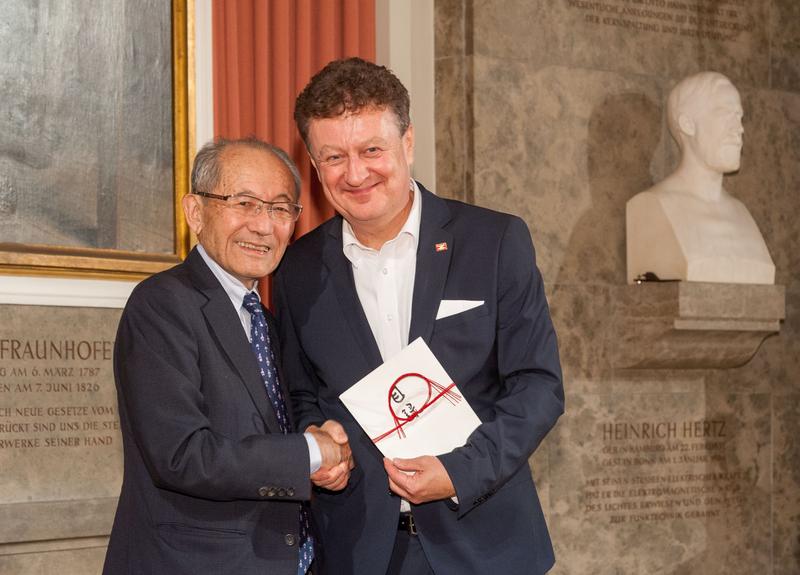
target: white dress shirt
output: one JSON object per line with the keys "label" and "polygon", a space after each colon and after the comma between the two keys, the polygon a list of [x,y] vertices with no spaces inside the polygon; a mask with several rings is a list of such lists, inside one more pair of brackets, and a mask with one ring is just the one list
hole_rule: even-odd
{"label": "white dress shirt", "polygon": [[[203,246],[198,244],[197,250],[214,275],[223,287],[239,317],[242,326],[249,341],[251,336],[251,313],[243,306],[243,300],[246,294],[250,292],[241,282],[230,274],[208,255]],[[309,447],[310,473],[312,474],[320,468],[322,461],[321,452],[316,440],[310,433],[303,433]],[[253,287],[253,291],[258,295],[256,282]],[[289,398],[285,398],[287,405],[289,409]]]}
{"label": "white dress shirt", "polygon": [[344,254],[351,263],[357,294],[384,362],[408,345],[416,264],[416,257],[421,217],[420,192],[413,180],[413,203],[406,222],[396,237],[388,241],[378,250],[364,246],[356,237],[349,223],[344,219],[342,233]]}

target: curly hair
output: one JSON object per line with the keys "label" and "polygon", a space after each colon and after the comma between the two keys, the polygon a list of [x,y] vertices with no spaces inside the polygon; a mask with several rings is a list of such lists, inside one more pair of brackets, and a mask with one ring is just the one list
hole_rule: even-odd
{"label": "curly hair", "polygon": [[395,114],[401,135],[405,133],[410,124],[410,101],[408,91],[394,74],[388,68],[355,57],[330,62],[312,78],[296,99],[294,118],[301,136],[307,147],[309,126],[312,119],[333,118],[345,114],[357,113],[365,109],[391,109]]}

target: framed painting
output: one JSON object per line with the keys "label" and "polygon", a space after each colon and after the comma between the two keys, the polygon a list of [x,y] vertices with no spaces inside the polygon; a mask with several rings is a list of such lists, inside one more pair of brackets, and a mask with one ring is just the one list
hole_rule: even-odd
{"label": "framed painting", "polygon": [[132,0],[81,2],[57,0],[24,0],[5,4],[0,33],[0,94],[3,102],[0,118],[0,273],[139,278],[171,266],[183,259],[189,249],[189,235],[179,203],[189,184],[189,5],[192,0]]}

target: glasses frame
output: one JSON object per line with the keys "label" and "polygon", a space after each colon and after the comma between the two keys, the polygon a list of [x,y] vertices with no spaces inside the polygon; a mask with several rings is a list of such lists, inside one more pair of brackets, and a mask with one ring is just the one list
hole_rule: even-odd
{"label": "glasses frame", "polygon": [[[245,194],[238,194],[222,195],[205,192],[195,191],[191,193],[201,197],[215,199],[226,202],[231,198],[246,198],[260,203],[258,211],[254,216],[260,215],[262,211],[266,211],[269,218],[274,221],[281,222],[296,222],[299,218],[304,207],[298,203],[287,201],[274,201],[276,202],[267,201]],[[276,204],[287,204],[297,208],[297,213],[293,220],[284,220],[276,216],[273,207]]]}

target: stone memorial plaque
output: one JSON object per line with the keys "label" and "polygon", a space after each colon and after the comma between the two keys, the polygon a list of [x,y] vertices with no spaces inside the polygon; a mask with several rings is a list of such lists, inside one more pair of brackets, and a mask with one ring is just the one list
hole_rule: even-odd
{"label": "stone memorial plaque", "polygon": [[[0,507],[20,509],[20,505],[56,502],[69,513],[66,503],[104,500],[118,496],[122,477],[122,448],[112,364],[115,334],[121,310],[111,309],[0,305]],[[6,535],[14,531],[14,526],[6,523],[0,531],[0,542],[7,541]]]}
{"label": "stone memorial plaque", "polygon": [[[736,565],[758,565],[755,548],[768,541],[752,541],[754,533],[769,534],[769,452],[760,447],[769,442],[769,402],[759,395],[732,395],[710,404],[702,393],[630,393],[594,397],[592,410],[580,409],[570,415],[570,427],[581,436],[572,438],[575,449],[563,459],[571,470],[569,481],[551,486],[555,507],[568,522],[572,543],[567,542],[561,533],[560,544],[568,546],[571,563],[584,565],[588,572],[604,572],[598,562],[604,557],[615,557],[615,567],[629,573],[652,572],[666,565],[688,569],[710,562],[718,567],[704,573],[722,573]],[[721,538],[710,537],[710,533],[724,534]],[[730,530],[728,525],[738,525],[742,529]],[[626,552],[635,547],[636,554]]]}
{"label": "stone memorial plaque", "polygon": [[580,12],[585,22],[592,24],[659,34],[675,35],[684,37],[708,39],[718,41],[744,41],[748,35],[752,34],[755,25],[750,15],[751,9],[744,0],[733,0],[709,2],[705,0],[608,0],[604,1],[574,0],[566,0],[569,8]]}
{"label": "stone memorial plaque", "polygon": [[[769,3],[740,0],[566,0],[562,2],[516,2],[513,9],[500,0],[490,0],[475,4],[474,22],[477,29],[474,43],[476,54],[500,58],[524,59],[537,65],[561,65],[678,78],[698,69],[723,70],[736,82],[759,84],[768,81],[770,70]],[[531,34],[530,22],[536,22],[536,34]]]}
{"label": "stone memorial plaque", "polygon": [[729,470],[727,453],[728,443],[736,433],[735,424],[724,418],[717,419],[634,421],[609,421],[601,423],[594,440],[598,445],[601,456],[595,463],[597,474],[587,477],[583,492],[584,513],[600,514],[605,522],[616,523],[718,517],[743,504],[746,482],[755,469]]}

